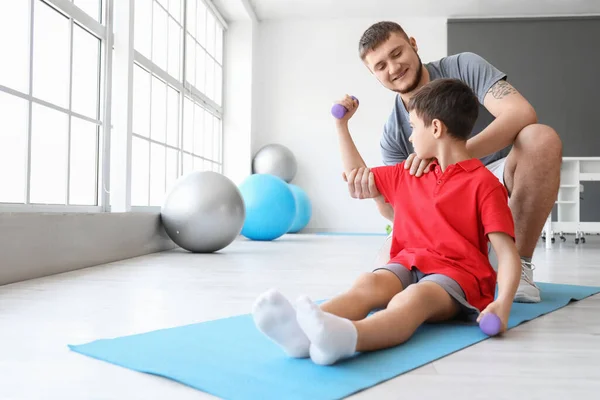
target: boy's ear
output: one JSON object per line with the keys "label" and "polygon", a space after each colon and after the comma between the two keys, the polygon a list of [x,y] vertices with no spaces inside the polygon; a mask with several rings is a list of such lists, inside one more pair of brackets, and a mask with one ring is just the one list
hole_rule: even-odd
{"label": "boy's ear", "polygon": [[433,135],[436,139],[439,139],[441,137],[443,129],[444,129],[445,125],[439,119],[435,119],[432,121]]}

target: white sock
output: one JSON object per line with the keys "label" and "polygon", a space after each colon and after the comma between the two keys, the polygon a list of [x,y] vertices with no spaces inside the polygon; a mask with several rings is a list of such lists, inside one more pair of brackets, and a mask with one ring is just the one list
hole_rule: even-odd
{"label": "white sock", "polygon": [[313,302],[307,297],[302,297],[298,299],[296,308],[298,321],[301,327],[308,337],[310,344],[310,357],[316,363],[322,365],[330,365],[341,359],[352,356],[356,352],[357,338],[357,331],[355,326],[350,320],[336,316],[332,314],[324,312]]}
{"label": "white sock", "polygon": [[309,355],[309,340],[299,325],[296,316],[296,312],[290,302],[279,292],[272,289],[259,296],[253,306],[253,318],[256,325],[259,330],[282,348],[290,357],[299,358],[307,358]]}

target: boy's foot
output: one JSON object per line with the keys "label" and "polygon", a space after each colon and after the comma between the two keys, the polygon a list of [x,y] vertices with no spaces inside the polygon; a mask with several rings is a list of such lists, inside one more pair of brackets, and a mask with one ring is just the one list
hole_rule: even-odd
{"label": "boy's foot", "polygon": [[299,325],[296,316],[296,312],[290,302],[279,292],[272,289],[258,297],[254,304],[252,313],[254,321],[258,329],[282,348],[290,357],[299,358],[305,358],[309,357],[309,348],[310,344],[308,338]]}
{"label": "boy's foot", "polygon": [[533,271],[536,267],[530,262],[525,260],[521,260],[522,268],[521,277],[517,291],[515,296],[514,301],[520,303],[537,303],[541,301],[540,290],[535,284],[533,280]]}
{"label": "boy's foot", "polygon": [[317,304],[313,302],[307,297],[300,297],[297,302],[297,318],[301,327],[308,337],[310,342],[310,357],[316,364],[325,365],[330,365],[341,359],[351,356],[356,352],[357,336],[357,331],[355,326],[350,320],[333,315],[322,311]]}

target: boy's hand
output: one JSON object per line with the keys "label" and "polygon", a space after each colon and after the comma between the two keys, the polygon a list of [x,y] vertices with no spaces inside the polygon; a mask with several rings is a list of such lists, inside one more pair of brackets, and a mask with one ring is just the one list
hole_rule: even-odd
{"label": "boy's hand", "polygon": [[485,313],[492,313],[497,315],[500,319],[502,323],[501,333],[506,331],[511,308],[512,304],[512,300],[504,301],[498,299],[488,305],[480,314],[477,320],[478,324]]}
{"label": "boy's hand", "polygon": [[362,167],[357,169],[353,169],[347,177],[345,173],[343,175],[344,180],[348,182],[348,189],[352,198],[363,199],[372,198],[376,198],[380,196],[380,194],[376,186],[374,176],[369,168]]}
{"label": "boy's hand", "polygon": [[352,97],[346,94],[344,98],[338,101],[337,104],[340,104],[348,110],[345,115],[341,118],[336,120],[338,124],[342,123],[343,124],[347,124],[349,120],[355,113],[358,107],[358,101],[354,100]]}
{"label": "boy's hand", "polygon": [[411,153],[405,162],[404,169],[410,169],[410,174],[419,177],[424,173],[428,173],[430,170],[430,163],[434,160],[432,159],[422,160],[417,157],[415,153]]}

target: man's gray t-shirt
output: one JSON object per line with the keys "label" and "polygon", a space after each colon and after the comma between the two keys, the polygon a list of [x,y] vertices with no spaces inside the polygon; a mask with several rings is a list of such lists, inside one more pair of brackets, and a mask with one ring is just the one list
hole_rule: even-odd
{"label": "man's gray t-shirt", "polygon": [[[428,70],[431,80],[446,78],[460,79],[470,87],[478,97],[480,103],[479,116],[472,132],[471,137],[482,131],[494,118],[483,105],[485,95],[493,85],[501,79],[505,79],[506,75],[497,69],[481,57],[473,53],[466,52],[443,58],[440,60],[422,65]],[[409,122],[409,117],[401,97],[397,94],[393,110],[384,128],[383,135],[380,142],[383,161],[384,165],[394,165],[407,159],[410,154],[414,152],[413,146],[408,140],[412,131]],[[510,150],[510,146],[502,150],[482,158],[482,162],[487,165],[506,156]]]}

